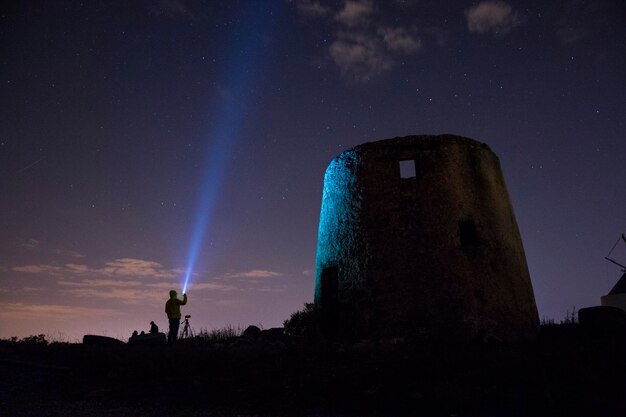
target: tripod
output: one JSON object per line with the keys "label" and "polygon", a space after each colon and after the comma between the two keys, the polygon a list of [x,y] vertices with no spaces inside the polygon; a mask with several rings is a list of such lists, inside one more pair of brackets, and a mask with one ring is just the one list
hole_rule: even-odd
{"label": "tripod", "polygon": [[184,321],[180,323],[184,325],[182,329],[179,336],[180,339],[187,338],[193,338],[194,334],[193,330],[190,325],[189,320],[190,316],[185,316]]}

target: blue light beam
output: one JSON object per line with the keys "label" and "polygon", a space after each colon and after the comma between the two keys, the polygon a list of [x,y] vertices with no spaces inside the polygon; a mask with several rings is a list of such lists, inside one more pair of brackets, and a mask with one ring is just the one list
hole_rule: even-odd
{"label": "blue light beam", "polygon": [[244,117],[247,96],[254,83],[265,49],[264,40],[271,22],[275,17],[273,12],[275,8],[269,3],[259,2],[244,2],[233,35],[232,55],[227,59],[226,78],[223,85],[231,95],[221,103],[219,110],[215,112],[209,136],[211,145],[207,147],[206,166],[198,195],[197,210],[192,232],[183,286],[183,295],[187,291],[193,271],[205,237],[210,228],[221,187],[228,168],[228,160]]}

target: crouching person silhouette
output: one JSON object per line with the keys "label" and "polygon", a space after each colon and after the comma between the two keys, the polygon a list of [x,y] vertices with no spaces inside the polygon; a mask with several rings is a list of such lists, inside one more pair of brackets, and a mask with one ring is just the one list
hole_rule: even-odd
{"label": "crouching person silhouette", "polygon": [[165,307],[165,311],[168,317],[169,323],[168,344],[172,345],[176,342],[181,317],[180,306],[187,304],[187,295],[183,293],[183,299],[182,301],[177,298],[177,293],[174,289],[169,292],[170,298],[166,303]]}

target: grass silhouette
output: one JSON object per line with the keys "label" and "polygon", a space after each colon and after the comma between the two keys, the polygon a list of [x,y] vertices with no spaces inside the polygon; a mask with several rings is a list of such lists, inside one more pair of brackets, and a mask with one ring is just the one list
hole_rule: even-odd
{"label": "grass silhouette", "polygon": [[28,416],[142,415],[219,416],[225,415],[288,416],[341,416],[440,415],[481,416],[624,415],[626,411],[626,357],[626,337],[622,334],[589,336],[568,312],[568,319],[559,323],[543,322],[539,339],[532,343],[514,345],[469,343],[448,344],[422,340],[396,340],[362,341],[349,344],[329,343],[304,337],[261,333],[256,337],[242,337],[239,327],[200,331],[194,341],[173,346],[88,346],[70,343],[48,342],[42,335],[0,341],[0,415],[13,417]]}

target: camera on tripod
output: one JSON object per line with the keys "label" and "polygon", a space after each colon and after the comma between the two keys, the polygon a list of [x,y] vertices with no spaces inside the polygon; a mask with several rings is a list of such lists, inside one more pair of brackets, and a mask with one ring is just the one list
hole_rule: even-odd
{"label": "camera on tripod", "polygon": [[190,325],[189,320],[191,317],[191,315],[184,315],[184,320],[180,323],[184,325],[180,333],[179,338],[183,339],[184,338],[192,338],[195,336],[193,330]]}

